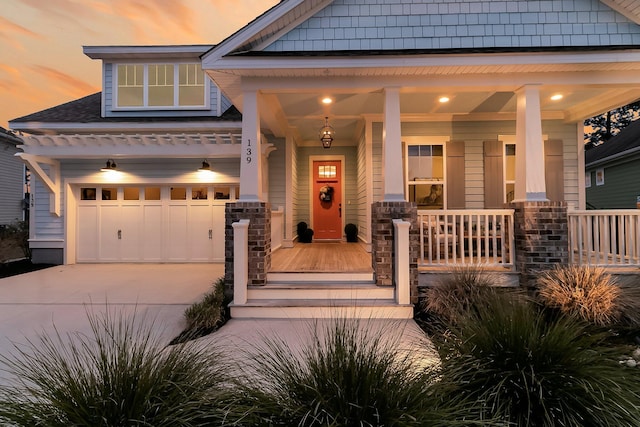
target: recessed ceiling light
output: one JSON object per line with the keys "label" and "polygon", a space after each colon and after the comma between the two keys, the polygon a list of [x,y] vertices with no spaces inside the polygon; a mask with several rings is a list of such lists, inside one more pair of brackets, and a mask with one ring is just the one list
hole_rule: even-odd
{"label": "recessed ceiling light", "polygon": [[328,97],[324,97],[321,102],[324,104],[331,104],[333,102],[332,98]]}
{"label": "recessed ceiling light", "polygon": [[439,102],[442,103],[446,103],[450,101],[450,98],[446,96],[442,96],[439,98]]}
{"label": "recessed ceiling light", "polygon": [[555,94],[550,97],[550,99],[553,101],[557,101],[562,99],[563,97],[563,95],[561,94]]}

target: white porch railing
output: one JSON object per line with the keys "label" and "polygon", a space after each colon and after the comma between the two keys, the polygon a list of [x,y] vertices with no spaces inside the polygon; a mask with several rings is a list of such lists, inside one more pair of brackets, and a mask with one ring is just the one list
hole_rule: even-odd
{"label": "white porch railing", "polygon": [[568,214],[569,228],[570,261],[575,264],[614,267],[640,267],[640,210],[594,210],[582,211],[570,210]]}
{"label": "white porch railing", "polygon": [[514,236],[513,209],[498,209],[496,210],[455,210],[433,211],[418,211],[418,220],[420,231],[420,243],[419,266],[449,266],[453,265],[482,264],[488,266],[499,266],[514,269]]}

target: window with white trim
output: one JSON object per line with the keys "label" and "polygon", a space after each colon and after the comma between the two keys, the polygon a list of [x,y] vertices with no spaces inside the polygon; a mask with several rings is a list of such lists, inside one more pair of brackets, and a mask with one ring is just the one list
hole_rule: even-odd
{"label": "window with white trim", "polygon": [[445,206],[445,144],[438,144],[408,143],[406,147],[407,175],[407,184],[408,200],[417,204],[418,209],[443,209]]}
{"label": "window with white trim", "polygon": [[597,186],[601,186],[605,184],[604,171],[604,169],[600,168],[602,169],[596,169],[595,177],[596,185]]}
{"label": "window with white trim", "polygon": [[590,188],[592,184],[591,176],[591,172],[589,171],[590,172],[585,172],[585,188]]}
{"label": "window with white trim", "polygon": [[203,108],[207,106],[207,99],[206,95],[207,83],[201,65],[196,63],[174,64],[118,64],[115,70],[116,74],[115,103],[116,108],[147,108],[152,109],[197,108]]}

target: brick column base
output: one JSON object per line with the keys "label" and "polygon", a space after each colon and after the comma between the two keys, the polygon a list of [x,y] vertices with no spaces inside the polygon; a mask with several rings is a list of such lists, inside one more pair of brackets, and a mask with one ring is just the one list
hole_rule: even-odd
{"label": "brick column base", "polygon": [[248,258],[249,262],[248,279],[248,285],[264,285],[266,281],[266,276],[271,266],[271,209],[269,203],[261,202],[238,202],[226,204],[225,211],[225,295],[233,296],[234,265],[233,250],[234,246],[233,237],[233,223],[243,219],[250,220],[248,235]]}
{"label": "brick column base", "polygon": [[372,265],[377,286],[392,286],[394,277],[394,264],[395,260],[393,248],[394,236],[393,219],[400,219],[412,223],[409,233],[410,247],[410,260],[411,302],[415,304],[418,302],[418,274],[417,265],[419,245],[419,229],[417,221],[417,209],[415,203],[405,202],[374,202],[372,206]]}
{"label": "brick column base", "polygon": [[538,272],[552,268],[557,264],[568,264],[569,260],[568,227],[567,206],[566,202],[515,202],[510,205],[514,210],[515,263],[521,277],[520,281],[522,286],[535,286],[535,282]]}

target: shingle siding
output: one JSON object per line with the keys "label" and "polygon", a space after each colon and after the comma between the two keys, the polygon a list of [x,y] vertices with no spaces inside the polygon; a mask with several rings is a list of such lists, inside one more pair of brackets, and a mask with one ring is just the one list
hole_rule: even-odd
{"label": "shingle siding", "polygon": [[520,0],[509,1],[447,0],[377,0],[377,4],[361,5],[359,0],[337,0],[332,4],[264,49],[272,52],[295,51],[321,51],[344,50],[488,48],[503,47],[513,48],[522,47],[635,45],[640,44],[640,28],[624,16],[607,7],[598,0]]}

